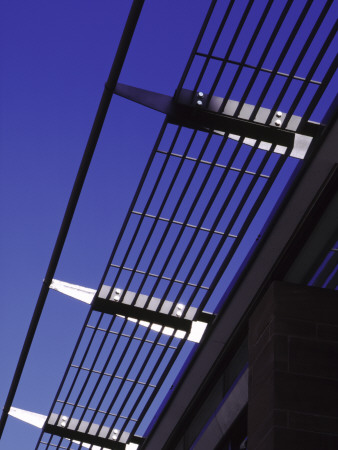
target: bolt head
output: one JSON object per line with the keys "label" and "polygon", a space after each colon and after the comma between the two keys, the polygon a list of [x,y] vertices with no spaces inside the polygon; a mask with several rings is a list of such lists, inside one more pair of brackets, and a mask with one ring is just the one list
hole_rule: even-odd
{"label": "bolt head", "polygon": [[67,418],[66,417],[62,417],[61,420],[60,426],[63,427],[67,426],[66,425]]}
{"label": "bolt head", "polygon": [[203,104],[204,103],[200,100],[198,100],[197,103],[198,106],[202,106]]}
{"label": "bolt head", "polygon": [[204,97],[204,93],[200,91],[201,92],[197,92],[199,93],[197,94],[199,98],[203,98]]}
{"label": "bolt head", "polygon": [[280,120],[276,120],[275,123],[276,126],[281,126],[281,121]]}
{"label": "bolt head", "polygon": [[113,432],[112,440],[113,438],[113,440],[117,440],[118,436],[118,430],[114,429]]}
{"label": "bolt head", "polygon": [[277,111],[276,114],[276,116],[280,118],[281,116],[282,118],[282,112],[281,111]]}

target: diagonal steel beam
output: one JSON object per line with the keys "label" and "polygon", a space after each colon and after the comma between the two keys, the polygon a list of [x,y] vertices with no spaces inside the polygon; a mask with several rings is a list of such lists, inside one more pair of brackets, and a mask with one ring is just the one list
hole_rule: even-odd
{"label": "diagonal steel beam", "polygon": [[[219,112],[223,99],[216,96],[209,97],[200,92],[195,95],[192,91],[183,88],[176,102],[173,97],[120,83],[116,83],[115,94],[150,108],[166,114],[169,122],[175,124],[204,131],[215,130],[221,133],[228,132],[233,134],[232,138],[237,139],[242,136],[267,144],[274,144],[286,147],[296,147],[300,145],[300,135],[308,138],[304,145],[309,146],[313,137],[319,135],[323,129],[323,125],[310,121],[304,124],[299,131],[298,127],[302,117],[292,116],[285,129],[281,128],[286,113],[279,112],[277,117],[268,123],[265,122],[271,111],[266,108],[260,108],[254,120],[248,120],[254,107],[253,105],[245,104],[238,116],[234,115],[239,102],[229,100],[221,112]],[[255,145],[249,141],[247,145]]]}

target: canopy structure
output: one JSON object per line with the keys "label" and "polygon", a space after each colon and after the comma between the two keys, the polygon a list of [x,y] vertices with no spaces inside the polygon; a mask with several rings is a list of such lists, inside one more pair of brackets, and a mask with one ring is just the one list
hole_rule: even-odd
{"label": "canopy structure", "polygon": [[[250,0],[245,2],[212,0],[176,90],[170,95],[120,83],[120,74],[144,1],[134,0],[86,148],[1,419],[2,431],[9,414],[41,428],[36,449],[180,449],[205,447],[217,411],[227,417],[222,434],[213,448],[245,448],[248,434],[246,423],[248,372],[247,332],[248,321],[255,304],[274,279],[337,291],[337,170],[338,154],[333,143],[338,132],[336,119],[337,49],[336,21],[338,6],[336,0],[300,1]],[[59,282],[54,276],[72,218],[112,95],[117,95],[156,111],[164,117],[137,188],[103,273],[98,286],[80,286],[70,278]],[[69,344],[73,351],[49,411],[24,412],[15,407],[15,392],[50,288],[87,304],[88,313],[77,341]],[[222,384],[221,392],[212,398],[210,386]]]}

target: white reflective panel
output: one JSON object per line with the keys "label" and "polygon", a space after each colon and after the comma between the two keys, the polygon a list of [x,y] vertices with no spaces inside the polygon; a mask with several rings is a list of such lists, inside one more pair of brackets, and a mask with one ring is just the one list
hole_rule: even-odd
{"label": "white reflective panel", "polygon": [[81,442],[76,440],[72,440],[72,442],[76,444],[81,444],[82,446],[83,447],[87,448],[91,448],[91,450],[110,450],[110,449],[102,447],[99,446],[86,443],[82,443],[82,445]]}
{"label": "white reflective panel", "polygon": [[312,141],[312,137],[307,136],[299,134],[295,134],[294,148],[293,149],[290,155],[290,156],[301,159],[304,159],[306,155],[308,149]]}
{"label": "white reflective panel", "polygon": [[53,279],[49,287],[52,289],[64,294],[88,304],[91,304],[92,301],[96,292],[96,290],[65,282]]}
{"label": "white reflective panel", "polygon": [[[75,440],[71,441],[77,444],[80,444],[82,445],[82,447],[89,448],[91,448],[91,450],[110,450],[109,448],[97,446],[98,445],[93,445],[85,443],[80,443],[80,441],[76,441]],[[137,445],[139,444],[130,443],[128,444],[126,444],[125,449],[128,450],[137,450],[139,446]]]}
{"label": "white reflective panel", "polygon": [[137,445],[139,444],[130,443],[126,445],[126,450],[137,450],[139,446]]}
{"label": "white reflective panel", "polygon": [[[91,448],[91,450],[111,450],[108,448],[106,448],[95,445],[90,444],[86,443],[82,443],[82,445],[81,442],[76,440],[72,440],[72,442],[76,444],[81,444],[82,446],[83,447],[87,448]],[[67,440],[69,440],[68,438]]]}
{"label": "white reflective panel", "polygon": [[192,322],[192,326],[191,331],[187,339],[190,341],[198,343],[200,342],[206,329],[207,325],[207,323],[197,321],[193,321],[195,322]]}
{"label": "white reflective panel", "polygon": [[[299,159],[304,159],[313,137],[302,135],[295,133],[294,138],[294,146],[289,156]],[[243,143],[247,145],[252,146],[257,145],[257,148],[263,150],[268,151],[272,148],[272,144],[267,142],[262,141],[257,144],[257,140],[250,138],[244,138]],[[285,154],[287,147],[280,145],[276,145],[273,151],[275,153],[281,154]],[[240,137],[239,135],[229,134],[229,138],[236,141],[239,141]],[[225,135],[225,132],[214,130],[213,132],[220,135]]]}
{"label": "white reflective panel", "polygon": [[[268,151],[271,149],[272,145],[273,144],[266,142],[262,141],[258,144],[258,148],[264,150]],[[255,146],[257,142],[255,139],[251,138],[244,138],[243,143],[250,146]],[[229,136],[228,137],[233,140],[238,141],[241,137],[238,135],[233,134],[229,134]],[[219,134],[225,135],[224,134],[226,133],[218,131],[216,132]]]}
{"label": "white reflective panel", "polygon": [[[176,333],[173,328],[169,327],[164,327],[159,324],[151,324],[148,322],[140,320],[138,324],[147,327],[151,326],[151,329],[157,332],[161,332],[161,328],[163,334],[171,336],[175,333],[176,338],[182,339],[186,337],[186,332],[182,330],[176,330]],[[191,330],[187,338],[187,340],[192,342],[199,343],[202,338],[207,326],[207,323],[198,321],[191,321]],[[135,322],[137,321],[135,319],[126,318]]]}
{"label": "white reflective panel", "polygon": [[44,425],[46,421],[47,417],[47,416],[32,412],[13,407],[11,407],[9,412],[8,414],[24,422],[32,425],[37,427],[41,429]]}

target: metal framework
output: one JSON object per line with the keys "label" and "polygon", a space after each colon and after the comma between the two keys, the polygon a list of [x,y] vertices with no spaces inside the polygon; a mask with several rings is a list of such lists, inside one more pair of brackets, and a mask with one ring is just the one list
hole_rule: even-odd
{"label": "metal framework", "polygon": [[[90,448],[123,448],[127,445],[144,445],[157,417],[179,381],[181,374],[197,348],[200,339],[191,339],[192,323],[202,323],[207,330],[228,299],[229,294],[259,246],[286,193],[305,163],[313,157],[327,122],[318,105],[323,97],[332,96],[337,57],[325,58],[334,44],[337,28],[328,18],[333,12],[334,0],[317,2],[310,0],[302,2],[268,0],[258,9],[256,0],[248,0],[244,9],[236,1],[220,2],[213,0],[210,7],[174,96],[170,97],[117,83],[124,56],[118,56],[105,89],[109,99],[104,101],[106,111],[113,93],[164,113],[165,118],[97,290],[88,293],[90,309],[35,449],[61,448],[65,449]],[[3,429],[42,308],[49,289],[87,169],[81,168],[81,181],[74,184],[75,198],[69,204],[7,402],[1,424]],[[135,0],[121,45],[125,54],[143,2]],[[336,244],[331,251],[333,256],[314,282],[321,285],[337,267]],[[105,116],[100,114],[100,124],[87,146],[92,154]],[[337,272],[326,284],[333,289]],[[311,46],[318,39],[316,50]],[[86,157],[86,168],[91,158]]]}

